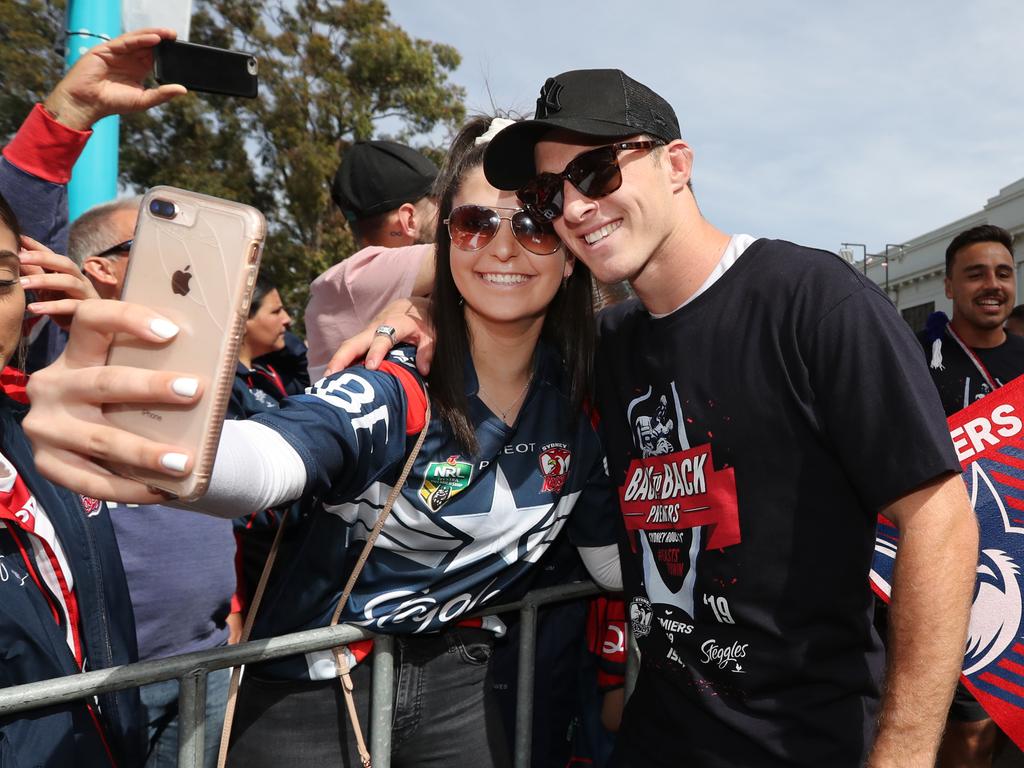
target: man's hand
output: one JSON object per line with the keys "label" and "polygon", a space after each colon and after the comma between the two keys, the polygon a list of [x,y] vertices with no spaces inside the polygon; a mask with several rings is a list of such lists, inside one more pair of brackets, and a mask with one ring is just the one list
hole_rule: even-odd
{"label": "man's hand", "polygon": [[26,307],[29,312],[39,315],[49,315],[61,328],[68,329],[75,311],[81,300],[99,297],[92,284],[70,258],[55,253],[37,241],[27,236],[22,236],[19,257],[21,268],[21,283],[23,288],[34,292],[37,299]]}
{"label": "man's hand", "polygon": [[176,36],[175,30],[156,28],[130,32],[92,48],[82,56],[46,99],[44,106],[60,123],[77,130],[89,130],[95,122],[108,115],[131,113],[150,109],[188,91],[182,85],[168,84],[153,88],[146,88],[144,82],[153,68],[153,48],[163,39],[173,40]]}
{"label": "man's hand", "polygon": [[960,476],[952,476],[926,485],[891,504],[883,512],[900,530],[889,616],[888,668],[878,735],[867,768],[933,768],[936,753],[962,663],[975,581],[978,551],[978,525]]}
{"label": "man's hand", "polygon": [[416,358],[418,370],[425,376],[429,373],[434,351],[435,332],[431,322],[430,301],[425,299],[412,298],[394,301],[385,307],[363,331],[344,342],[328,363],[325,376],[344,369],[365,358],[364,364],[367,369],[376,370],[392,347],[390,338],[385,335],[376,335],[376,329],[381,325],[388,325],[395,328],[396,341],[414,344],[417,348]]}

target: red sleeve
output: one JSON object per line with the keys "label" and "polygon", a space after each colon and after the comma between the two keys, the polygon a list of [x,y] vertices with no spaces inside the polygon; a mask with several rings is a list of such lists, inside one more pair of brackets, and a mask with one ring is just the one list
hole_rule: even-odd
{"label": "red sleeve", "polygon": [[79,131],[63,125],[53,118],[41,104],[36,104],[14,137],[3,151],[4,157],[14,166],[27,173],[55,184],[65,184],[70,180],[72,168],[93,131]]}
{"label": "red sleeve", "polygon": [[425,391],[416,378],[409,370],[401,365],[385,359],[380,366],[380,370],[394,376],[400,383],[406,395],[407,401],[407,411],[406,434],[417,434],[424,428],[427,399]]}

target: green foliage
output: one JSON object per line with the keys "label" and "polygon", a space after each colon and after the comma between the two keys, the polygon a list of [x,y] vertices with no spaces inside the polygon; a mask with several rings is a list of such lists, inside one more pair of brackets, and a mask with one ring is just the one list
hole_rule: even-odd
{"label": "green foliage", "polygon": [[[345,150],[353,141],[384,136],[422,147],[437,130],[450,133],[464,119],[463,90],[446,79],[461,61],[453,47],[414,38],[392,22],[384,0],[194,0],[191,41],[250,52],[260,59],[260,96],[254,100],[191,93],[151,112],[122,117],[120,179],[126,186],[140,189],[165,183],[253,204],[265,212],[270,228],[263,266],[300,322],[311,279],[353,251],[351,234],[330,200],[329,185]],[[59,48],[64,24],[64,0],[0,0],[0,136],[10,137],[34,103],[42,100],[61,75],[63,62]]]}
{"label": "green foliage", "polygon": [[122,174],[125,182],[136,184],[170,183],[249,202],[263,209],[271,226],[262,269],[276,284],[299,320],[307,299],[310,281],[354,250],[349,230],[330,200],[329,186],[345,149],[355,140],[375,137],[383,131],[400,140],[419,145],[438,127],[450,131],[464,119],[463,91],[446,80],[460,60],[452,47],[413,38],[393,23],[383,0],[197,0],[191,40],[251,52],[260,58],[260,96],[253,101],[195,94],[147,115],[131,118],[123,139]]}
{"label": "green foliage", "polygon": [[14,133],[34,104],[43,100],[63,73],[63,37],[65,6],[64,0],[0,0],[0,144],[5,144]]}

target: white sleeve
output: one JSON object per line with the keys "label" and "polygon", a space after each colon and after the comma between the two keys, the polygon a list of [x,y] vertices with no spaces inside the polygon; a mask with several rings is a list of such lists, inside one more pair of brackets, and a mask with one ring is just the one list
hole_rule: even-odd
{"label": "white sleeve", "polygon": [[618,548],[616,544],[594,547],[577,547],[578,551],[583,562],[592,579],[603,589],[612,592],[621,591],[623,587]]}
{"label": "white sleeve", "polygon": [[229,420],[224,424],[209,487],[204,497],[190,503],[173,502],[175,506],[219,517],[232,518],[273,507],[300,497],[305,487],[307,476],[305,465],[297,452],[279,433],[264,425],[246,420]]}

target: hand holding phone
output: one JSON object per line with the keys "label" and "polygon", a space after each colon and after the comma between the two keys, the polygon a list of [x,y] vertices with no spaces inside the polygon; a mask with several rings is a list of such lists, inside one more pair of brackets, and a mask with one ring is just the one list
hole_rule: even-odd
{"label": "hand holding phone", "polygon": [[122,296],[124,301],[145,306],[173,322],[179,330],[173,342],[165,346],[152,345],[123,334],[115,335],[107,357],[107,365],[189,373],[199,381],[204,393],[198,403],[185,406],[130,403],[108,404],[104,409],[108,423],[151,440],[186,447],[195,458],[191,476],[180,479],[115,463],[109,466],[118,472],[190,501],[203,494],[208,483],[233,382],[237,358],[256,276],[266,227],[263,215],[253,207],[170,187],[154,187],[142,200]]}
{"label": "hand holding phone", "polygon": [[159,84],[180,84],[191,90],[217,94],[256,98],[258,91],[258,61],[256,57],[247,53],[173,40],[163,40],[156,46],[154,54],[154,74]]}

